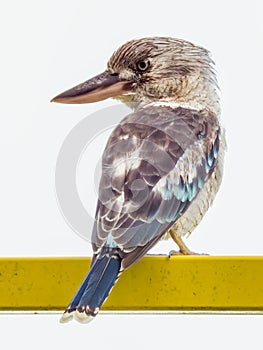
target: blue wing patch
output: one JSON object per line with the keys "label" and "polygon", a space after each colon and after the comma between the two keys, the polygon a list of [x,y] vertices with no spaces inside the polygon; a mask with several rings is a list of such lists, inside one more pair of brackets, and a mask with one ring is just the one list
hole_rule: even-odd
{"label": "blue wing patch", "polygon": [[[157,218],[160,222],[175,221],[185,210],[188,205],[186,204],[193,201],[204,185],[217,163],[220,141],[220,132],[218,131],[216,138],[214,142],[207,153],[203,155],[198,165],[194,169],[189,163],[194,152],[190,150],[189,154],[185,154],[181,157],[184,158],[181,162],[180,166],[178,168],[178,162],[175,167],[166,177],[165,182],[163,178],[156,186],[156,192],[160,192],[163,202],[154,204],[155,200],[152,200],[152,206],[154,205],[155,212],[151,211],[149,213],[149,218]],[[181,205],[185,202],[185,206]]]}

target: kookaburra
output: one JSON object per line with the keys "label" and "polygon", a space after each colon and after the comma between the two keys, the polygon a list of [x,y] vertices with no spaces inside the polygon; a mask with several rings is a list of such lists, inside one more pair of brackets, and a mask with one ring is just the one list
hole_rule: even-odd
{"label": "kookaburra", "polygon": [[62,322],[74,317],[81,322],[88,322],[96,315],[121,272],[139,259],[162,238],[170,235],[179,247],[182,254],[190,253],[181,238],[194,230],[213,201],[221,183],[224,153],[224,133],[219,120],[220,110],[217,81],[213,63],[207,50],[184,40],[164,37],[151,37],[128,41],[113,53],[104,72],[85,82],[55,97],[52,101],[62,103],[86,103],[98,101],[111,97],[118,98],[134,110],[122,120],[109,137],[102,159],[102,174],[99,187],[99,195],[92,237],[93,256],[90,271],[70,303],[62,317]]}

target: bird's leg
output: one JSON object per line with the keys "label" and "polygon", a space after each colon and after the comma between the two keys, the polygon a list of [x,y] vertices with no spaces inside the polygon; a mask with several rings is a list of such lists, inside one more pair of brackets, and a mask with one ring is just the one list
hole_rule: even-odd
{"label": "bird's leg", "polygon": [[174,241],[178,246],[179,247],[179,251],[176,251],[172,250],[169,254],[169,256],[178,255],[191,255],[192,253],[189,249],[185,244],[181,238],[181,237],[178,236],[176,232],[173,228],[170,228],[169,233],[172,238]]}
{"label": "bird's leg", "polygon": [[200,254],[193,252],[186,246],[181,237],[178,236],[176,232],[173,228],[170,228],[169,231],[170,236],[171,236],[174,241],[178,246],[179,247],[179,251],[175,251],[173,250],[169,253],[169,257],[176,255],[202,255],[204,254]]}

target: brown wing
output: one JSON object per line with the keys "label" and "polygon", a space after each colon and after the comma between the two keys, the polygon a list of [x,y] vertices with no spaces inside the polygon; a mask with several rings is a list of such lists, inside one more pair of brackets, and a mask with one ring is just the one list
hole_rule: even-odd
{"label": "brown wing", "polygon": [[219,128],[217,121],[214,115],[205,111],[198,112],[181,108],[172,109],[168,107],[148,107],[129,115],[119,124],[110,137],[104,152],[102,164],[102,176],[99,189],[99,198],[97,207],[96,220],[92,236],[92,241],[95,252],[105,244],[120,250],[124,258],[122,266],[127,267],[150,249],[165,233],[170,226],[182,215],[210,175],[215,165],[220,141]]}

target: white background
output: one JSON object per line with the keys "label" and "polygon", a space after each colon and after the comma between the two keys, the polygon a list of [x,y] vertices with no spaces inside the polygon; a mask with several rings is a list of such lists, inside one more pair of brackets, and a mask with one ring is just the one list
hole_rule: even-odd
{"label": "white background", "polygon": [[[0,153],[1,165],[0,198],[1,221],[0,256],[55,256],[90,255],[89,243],[79,238],[65,222],[57,206],[54,177],[57,156],[64,139],[73,127],[86,116],[103,107],[112,106],[118,102],[106,101],[96,104],[77,106],[52,104],[48,101],[57,94],[103,71],[112,52],[120,45],[130,39],[153,35],[183,38],[210,49],[216,62],[222,96],[222,118],[227,131],[228,147],[223,185],[213,207],[200,226],[187,241],[191,249],[216,255],[262,255],[263,243],[261,223],[262,217],[262,116],[263,30],[260,1],[176,1],[144,2],[135,0],[130,2],[114,0],[108,2],[96,1],[25,1],[9,1],[2,5],[0,17],[1,54],[0,74],[1,104]],[[93,323],[84,326],[74,323],[60,326],[57,316],[12,316],[0,315],[1,343],[8,349],[22,348],[31,349],[92,347],[114,349],[177,347],[211,349],[261,347],[262,316],[118,316],[100,315]],[[98,152],[91,152],[92,157],[84,156],[80,165],[77,179],[81,197],[85,206],[95,205],[94,184],[87,180],[97,163],[102,145],[98,142]],[[154,251],[168,251],[174,247],[160,244]],[[90,165],[85,164],[89,157]]]}

